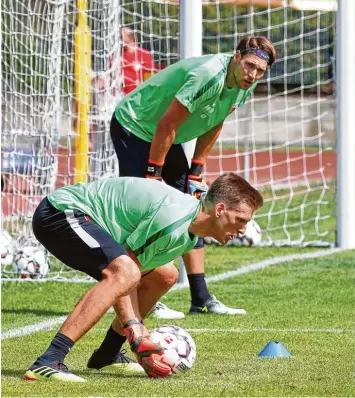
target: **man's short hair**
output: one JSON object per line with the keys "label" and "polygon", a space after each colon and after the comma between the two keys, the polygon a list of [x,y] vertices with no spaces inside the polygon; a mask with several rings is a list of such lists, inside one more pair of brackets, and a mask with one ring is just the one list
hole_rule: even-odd
{"label": "man's short hair", "polygon": [[254,211],[260,208],[263,204],[263,199],[260,193],[243,178],[235,173],[226,173],[216,179],[211,185],[208,191],[205,199],[207,206],[210,204],[216,204],[222,202],[226,203],[227,209],[233,210],[240,204],[246,204],[251,207]]}
{"label": "man's short hair", "polygon": [[257,36],[249,35],[242,38],[239,42],[237,46],[236,51],[241,51],[242,55],[246,55],[250,49],[260,50],[264,50],[270,57],[268,63],[270,67],[276,60],[276,50],[273,43],[265,36]]}

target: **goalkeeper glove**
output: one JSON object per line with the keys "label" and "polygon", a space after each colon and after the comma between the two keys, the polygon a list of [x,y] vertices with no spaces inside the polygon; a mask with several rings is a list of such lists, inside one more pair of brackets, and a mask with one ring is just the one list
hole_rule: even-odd
{"label": "goalkeeper glove", "polygon": [[145,177],[145,178],[149,178],[157,180],[162,181],[162,177],[161,177],[163,165],[164,163],[157,162],[150,159],[148,161],[146,174]]}
{"label": "goalkeeper glove", "polygon": [[192,159],[190,168],[187,179],[187,193],[199,199],[203,193],[207,192],[208,188],[207,184],[205,182],[202,177],[202,171],[203,165],[200,161],[193,159]]}
{"label": "goalkeeper glove", "polygon": [[149,339],[149,333],[142,323],[141,323],[136,319],[131,319],[124,327],[124,331],[127,337],[131,350],[134,354],[138,362],[149,376],[155,378],[165,378],[171,374],[172,372],[170,367],[162,362],[164,350],[160,344],[156,343],[152,343]]}

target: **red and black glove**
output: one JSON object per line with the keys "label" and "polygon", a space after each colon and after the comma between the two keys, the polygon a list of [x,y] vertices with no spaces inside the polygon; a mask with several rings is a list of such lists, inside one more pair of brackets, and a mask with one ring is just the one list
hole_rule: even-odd
{"label": "red and black glove", "polygon": [[146,174],[145,177],[145,178],[149,178],[154,179],[160,181],[162,181],[162,171],[164,163],[157,162],[150,159],[148,161]]}
{"label": "red and black glove", "polygon": [[160,344],[156,343],[152,343],[149,339],[149,333],[142,323],[141,323],[136,319],[132,319],[124,326],[124,330],[132,352],[133,352],[138,362],[149,376],[155,378],[167,378],[172,372],[170,367],[162,362],[164,350]]}
{"label": "red and black glove", "polygon": [[207,192],[208,188],[207,184],[205,182],[202,177],[202,175],[203,163],[195,159],[192,159],[191,164],[191,166],[188,174],[187,183],[187,193],[199,199],[203,193]]}

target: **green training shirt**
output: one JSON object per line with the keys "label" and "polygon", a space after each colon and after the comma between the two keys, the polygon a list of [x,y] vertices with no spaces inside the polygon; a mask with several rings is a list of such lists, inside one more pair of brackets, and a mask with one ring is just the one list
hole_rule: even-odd
{"label": "green training shirt", "polygon": [[200,209],[200,201],[167,185],[155,180],[129,177],[102,179],[85,184],[81,183],[61,188],[48,195],[48,199],[55,208],[61,211],[68,209],[82,211],[106,231],[118,242],[123,245],[127,244],[137,257],[142,266],[142,271],[149,270],[168,263],[174,259],[191,250],[196,244],[198,237],[189,234],[188,228]]}
{"label": "green training shirt", "polygon": [[122,99],[118,104],[115,110],[116,117],[120,124],[132,133],[147,142],[151,142],[156,130],[159,121],[164,114],[174,98],[187,108],[190,114],[177,130],[174,144],[187,142],[206,133],[226,119],[233,106],[241,106],[255,89],[257,81],[247,90],[236,88],[228,88],[226,84],[227,70],[233,54],[217,54],[183,59],[154,75]]}

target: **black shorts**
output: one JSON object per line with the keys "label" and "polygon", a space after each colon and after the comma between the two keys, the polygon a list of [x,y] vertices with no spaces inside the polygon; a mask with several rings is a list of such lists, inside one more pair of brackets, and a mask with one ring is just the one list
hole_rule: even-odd
{"label": "black shorts", "polygon": [[79,210],[74,210],[58,211],[45,197],[38,206],[34,214],[32,222],[34,234],[38,240],[48,251],[65,264],[72,268],[83,272],[99,281],[102,277],[102,270],[108,266],[114,259],[122,255],[128,255],[124,247],[112,238],[111,235],[94,222],[87,216]]}
{"label": "black shorts", "polygon": [[[146,173],[151,144],[134,135],[121,125],[114,114],[111,121],[110,130],[111,136],[119,164],[119,172],[120,176],[140,177],[144,178]],[[187,177],[189,169],[189,164],[183,148],[181,144],[173,144],[170,149],[166,157],[162,172],[162,178],[166,183],[182,192],[186,192],[187,181]],[[201,248],[204,244],[203,239],[199,238],[195,248]]]}

